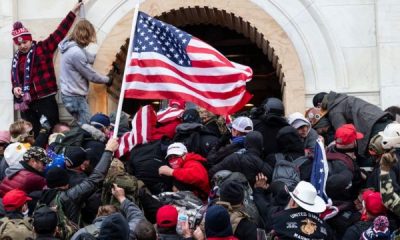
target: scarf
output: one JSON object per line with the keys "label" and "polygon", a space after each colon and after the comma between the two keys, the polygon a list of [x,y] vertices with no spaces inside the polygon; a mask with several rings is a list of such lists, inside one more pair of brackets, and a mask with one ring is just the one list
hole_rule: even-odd
{"label": "scarf", "polygon": [[231,142],[234,143],[241,145],[239,146],[244,146],[245,136],[234,136],[236,137],[231,137]]}
{"label": "scarf", "polygon": [[[36,45],[33,41],[32,46],[27,55],[25,64],[24,69],[24,77],[22,85],[22,99],[17,97],[15,105],[15,110],[19,110],[23,112],[29,109],[29,104],[31,101],[30,90],[31,76],[31,72],[36,46]],[[21,85],[18,72],[19,56],[19,52],[18,50],[14,56],[12,63],[12,73],[11,71],[13,84],[15,86],[21,86]]]}

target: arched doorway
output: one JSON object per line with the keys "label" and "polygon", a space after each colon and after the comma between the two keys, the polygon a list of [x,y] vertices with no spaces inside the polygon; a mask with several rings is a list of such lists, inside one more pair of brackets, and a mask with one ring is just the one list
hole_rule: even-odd
{"label": "arched doorway", "polygon": [[[210,25],[224,27],[241,34],[250,40],[273,66],[281,89],[280,93],[287,107],[287,112],[299,111],[303,111],[305,107],[305,96],[304,77],[297,53],[289,38],[283,30],[268,13],[250,1],[243,0],[239,0],[232,5],[230,1],[225,0],[217,1],[196,1],[189,1],[185,2],[172,0],[167,3],[154,0],[147,0],[141,5],[140,10],[152,15],[181,28],[188,26]],[[104,66],[112,66],[112,63],[115,59],[115,53],[119,52],[119,48],[123,45],[130,32],[130,24],[133,12],[129,12],[109,31],[98,52],[97,59],[95,63],[95,67],[104,68]],[[116,108],[117,102],[112,97],[108,96],[104,88],[98,87],[92,91],[92,98],[91,105],[92,111],[103,111],[108,112]],[[196,3],[202,6],[189,6]],[[240,8],[235,4],[240,4]]]}

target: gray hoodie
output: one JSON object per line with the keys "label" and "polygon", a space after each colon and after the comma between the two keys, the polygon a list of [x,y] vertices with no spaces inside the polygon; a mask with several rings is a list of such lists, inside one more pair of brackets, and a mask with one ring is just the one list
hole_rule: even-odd
{"label": "gray hoodie", "polygon": [[67,96],[87,96],[89,88],[89,82],[100,83],[109,83],[109,77],[101,75],[95,71],[91,65],[94,61],[95,55],[88,52],[83,48],[81,48],[76,42],[66,39],[59,44],[59,48],[61,53],[60,72],[60,77],[61,93]]}

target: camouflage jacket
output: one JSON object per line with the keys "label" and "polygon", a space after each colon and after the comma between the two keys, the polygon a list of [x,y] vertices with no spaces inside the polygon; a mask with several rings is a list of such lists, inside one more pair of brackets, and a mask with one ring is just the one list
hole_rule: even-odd
{"label": "camouflage jacket", "polygon": [[400,196],[394,191],[392,183],[392,179],[391,179],[389,174],[387,173],[381,173],[380,178],[380,194],[381,192],[383,202],[386,207],[393,212],[398,216],[400,216]]}

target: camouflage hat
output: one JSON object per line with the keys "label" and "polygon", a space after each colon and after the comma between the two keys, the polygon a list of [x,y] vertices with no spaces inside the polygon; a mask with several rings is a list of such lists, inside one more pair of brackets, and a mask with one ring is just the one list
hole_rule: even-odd
{"label": "camouflage hat", "polygon": [[34,159],[38,161],[42,161],[45,165],[46,164],[51,162],[51,160],[47,155],[46,151],[42,148],[35,146],[34,146],[27,150],[23,156],[23,160],[25,161],[29,161],[30,159]]}

